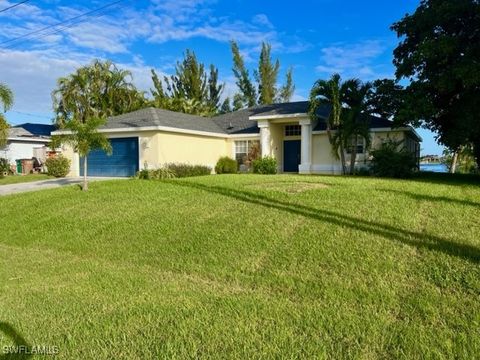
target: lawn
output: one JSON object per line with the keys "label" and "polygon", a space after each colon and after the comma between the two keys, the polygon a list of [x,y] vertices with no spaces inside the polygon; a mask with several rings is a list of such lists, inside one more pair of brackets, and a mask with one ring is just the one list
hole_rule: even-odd
{"label": "lawn", "polygon": [[480,185],[471,181],[450,182],[440,177],[411,181],[348,177],[223,175],[155,182],[138,180],[93,182],[87,194],[74,187],[0,197],[1,236],[0,243],[0,347],[15,344],[58,347],[58,359],[239,358],[455,358],[472,359],[480,354]]}
{"label": "lawn", "polygon": [[0,179],[0,186],[2,185],[15,184],[20,183],[37,181],[50,179],[53,178],[45,174],[30,174],[28,175],[12,175],[1,178]]}

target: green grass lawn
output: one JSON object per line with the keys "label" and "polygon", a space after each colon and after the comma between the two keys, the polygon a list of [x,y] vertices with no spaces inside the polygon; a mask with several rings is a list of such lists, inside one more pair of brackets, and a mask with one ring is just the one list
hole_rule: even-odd
{"label": "green grass lawn", "polygon": [[480,185],[471,181],[448,182],[441,177],[410,181],[339,177],[224,175],[159,182],[135,180],[91,183],[87,194],[74,187],[0,197],[0,347],[17,343],[32,346],[58,346],[60,359],[237,358],[454,358],[473,359],[480,353]]}
{"label": "green grass lawn", "polygon": [[20,183],[37,181],[50,179],[53,178],[45,174],[31,174],[27,175],[12,175],[1,178],[0,179],[0,186],[2,185],[15,184]]}

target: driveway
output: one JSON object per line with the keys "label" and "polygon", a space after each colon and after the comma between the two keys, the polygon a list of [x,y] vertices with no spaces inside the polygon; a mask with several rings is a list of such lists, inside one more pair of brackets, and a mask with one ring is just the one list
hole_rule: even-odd
{"label": "driveway", "polygon": [[[33,182],[20,183],[16,184],[2,185],[0,187],[0,196],[26,192],[37,191],[46,189],[57,188],[62,186],[80,184],[83,182],[83,178],[77,177],[75,178],[64,178],[44,180]],[[97,177],[88,178],[89,182],[95,181],[114,180],[123,179],[121,178]]]}

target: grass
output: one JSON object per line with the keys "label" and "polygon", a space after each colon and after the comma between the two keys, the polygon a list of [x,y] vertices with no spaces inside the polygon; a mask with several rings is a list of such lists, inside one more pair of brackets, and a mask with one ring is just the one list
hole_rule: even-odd
{"label": "grass", "polygon": [[157,182],[136,180],[91,183],[87,194],[74,187],[0,197],[1,236],[0,241],[0,346],[15,344],[58,346],[58,359],[204,358],[439,358],[475,358],[480,352],[480,222],[480,187],[474,178],[455,182],[436,177],[408,181],[361,178],[289,176],[222,175]]}
{"label": "grass", "polygon": [[45,174],[31,174],[27,175],[12,175],[1,178],[0,179],[0,186],[3,185],[22,183],[29,182],[44,180],[51,179],[52,177]]}

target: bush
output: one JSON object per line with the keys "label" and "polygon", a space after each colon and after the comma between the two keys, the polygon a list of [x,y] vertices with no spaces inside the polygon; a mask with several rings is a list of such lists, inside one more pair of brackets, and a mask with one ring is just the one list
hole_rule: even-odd
{"label": "bush", "polygon": [[275,158],[267,156],[262,158],[257,159],[252,162],[253,171],[254,173],[263,174],[276,174],[277,172],[277,162]]}
{"label": "bush", "polygon": [[212,170],[210,167],[202,165],[194,165],[178,163],[170,163],[165,166],[174,173],[176,177],[180,178],[187,177],[201,176],[210,175]]}
{"label": "bush", "polygon": [[382,177],[404,178],[409,177],[414,173],[417,168],[417,161],[414,153],[410,152],[402,145],[402,141],[398,142],[392,140],[388,140],[381,145],[378,149],[371,151],[372,157],[372,171],[374,175]]}
{"label": "bush", "polygon": [[150,180],[154,180],[171,179],[176,177],[174,172],[170,169],[167,167],[163,167],[156,169],[152,170],[144,169],[138,172],[136,176],[139,179]]}
{"label": "bush", "polygon": [[237,168],[238,166],[237,161],[229,157],[225,156],[226,157],[221,157],[218,161],[215,167],[215,172],[218,174],[228,174],[237,173]]}
{"label": "bush", "polygon": [[11,172],[10,165],[8,160],[4,158],[0,158],[0,178],[3,178],[5,174],[10,174]]}
{"label": "bush", "polygon": [[209,175],[211,172],[211,168],[207,166],[199,165],[179,164],[171,163],[157,169],[150,170],[145,168],[136,173],[136,178],[140,179],[149,180],[156,180],[177,178],[198,176]]}
{"label": "bush", "polygon": [[49,158],[47,159],[45,163],[47,168],[47,171],[48,175],[56,177],[65,177],[70,171],[70,164],[71,164],[70,160],[61,155],[58,155],[60,156]]}

